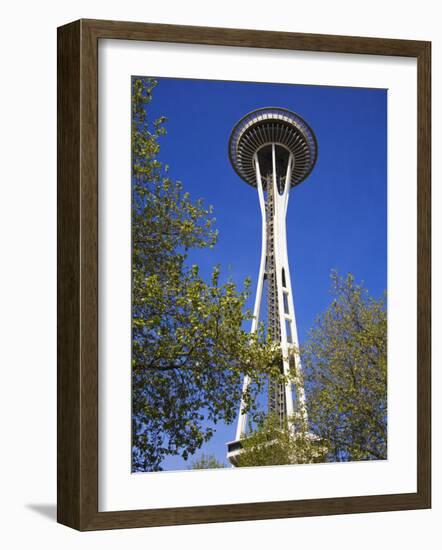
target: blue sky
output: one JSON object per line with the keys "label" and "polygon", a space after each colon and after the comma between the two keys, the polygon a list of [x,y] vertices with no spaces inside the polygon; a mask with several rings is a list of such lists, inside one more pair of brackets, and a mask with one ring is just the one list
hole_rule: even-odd
{"label": "blue sky", "polygon": [[[249,275],[255,288],[260,256],[261,220],[256,190],[241,180],[230,165],[227,150],[229,135],[236,122],[249,111],[266,106],[284,107],[301,115],[315,132],[318,143],[318,160],[309,178],[291,191],[287,217],[288,250],[299,338],[301,345],[317,315],[326,309],[331,300],[330,287],[330,271],[335,268],[342,275],[352,271],[358,282],[363,281],[371,294],[378,298],[387,287],[387,90],[374,89],[159,78],[149,109],[153,116],[166,115],[167,135],[162,138],[159,159],[170,166],[170,176],[181,181],[194,199],[199,198],[214,206],[220,238],[214,250],[199,252],[192,257],[204,274],[209,274],[214,264],[220,264],[224,278],[231,277],[239,284]],[[214,438],[202,448],[201,452],[213,454],[220,460],[225,460],[226,442],[234,439],[236,425],[220,426]],[[187,464],[178,458],[169,458],[164,465],[167,470],[186,468]],[[253,306],[253,294],[249,306]]]}

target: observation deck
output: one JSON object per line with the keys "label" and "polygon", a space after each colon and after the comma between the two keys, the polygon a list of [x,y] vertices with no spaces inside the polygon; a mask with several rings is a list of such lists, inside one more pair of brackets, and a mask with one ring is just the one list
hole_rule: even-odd
{"label": "observation deck", "polygon": [[302,182],[311,172],[316,162],[317,156],[317,142],[314,132],[300,116],[293,112],[283,108],[268,107],[253,111],[244,116],[233,128],[229,141],[229,157],[232,165],[239,176],[250,185],[256,188],[256,174],[254,162],[254,154],[259,152],[261,171],[264,176],[272,172],[271,143],[278,146],[277,162],[284,162],[291,152],[294,162],[290,180],[291,186],[295,186]]}

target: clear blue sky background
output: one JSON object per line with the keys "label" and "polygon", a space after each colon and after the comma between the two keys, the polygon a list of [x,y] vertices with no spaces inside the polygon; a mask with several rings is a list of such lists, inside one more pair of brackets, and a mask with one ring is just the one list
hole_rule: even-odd
{"label": "clear blue sky background", "polygon": [[[259,267],[261,223],[257,192],[238,177],[229,163],[227,149],[230,132],[237,121],[249,111],[266,106],[285,107],[301,115],[311,126],[317,137],[319,154],[317,163],[309,178],[291,192],[287,217],[288,249],[299,337],[301,345],[317,315],[324,311],[330,303],[330,271],[335,268],[342,275],[352,271],[358,282],[363,281],[371,294],[378,298],[387,288],[387,90],[372,89],[159,78],[149,110],[152,116],[167,115],[167,135],[162,138],[159,159],[170,166],[170,177],[180,180],[193,198],[203,198],[206,203],[214,206],[219,238],[217,246],[211,251],[198,252],[191,259],[201,266],[202,274],[210,274],[213,265],[220,263],[225,278],[230,277],[239,283],[251,275],[254,290]],[[209,453],[226,462],[226,442],[234,439],[236,425],[221,426],[211,441],[204,445],[200,452]],[[190,464],[174,457],[165,462],[164,469],[186,469]],[[253,307],[253,295],[248,306]]]}

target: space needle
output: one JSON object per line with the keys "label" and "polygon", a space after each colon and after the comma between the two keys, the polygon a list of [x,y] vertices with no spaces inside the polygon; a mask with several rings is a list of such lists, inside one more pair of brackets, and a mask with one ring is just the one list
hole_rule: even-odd
{"label": "space needle", "polygon": [[[241,179],[257,189],[262,221],[262,236],[261,255],[251,332],[257,331],[264,290],[266,286],[267,310],[267,329],[273,341],[280,344],[282,354],[281,373],[287,375],[294,372],[297,378],[301,373],[301,362],[298,352],[298,338],[287,249],[286,218],[290,188],[297,186],[309,176],[317,160],[317,141],[314,133],[307,123],[297,114],[284,108],[260,108],[244,116],[233,128],[229,142],[229,156],[231,164]],[[277,415],[281,428],[291,424],[295,410],[292,382],[281,383],[271,379],[269,383],[268,412]],[[246,436],[247,420],[244,400],[241,400],[235,440],[227,444],[227,457],[233,465],[237,465],[237,460],[242,448],[241,439]],[[307,418],[304,388],[298,383],[296,389],[297,413],[306,424]],[[243,382],[243,396],[252,381],[246,375]]]}

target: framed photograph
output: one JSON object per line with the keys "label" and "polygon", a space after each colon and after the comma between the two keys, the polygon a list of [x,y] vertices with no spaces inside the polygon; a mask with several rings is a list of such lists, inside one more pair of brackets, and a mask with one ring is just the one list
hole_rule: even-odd
{"label": "framed photograph", "polygon": [[92,530],[428,508],[431,504],[430,342],[430,99],[431,46],[430,42],[88,20],[80,20],[58,28],[58,522],[80,530]]}

